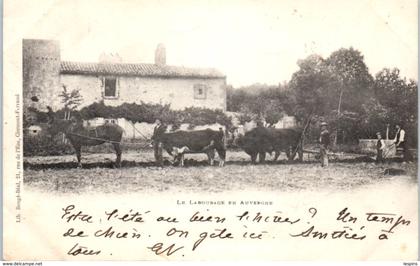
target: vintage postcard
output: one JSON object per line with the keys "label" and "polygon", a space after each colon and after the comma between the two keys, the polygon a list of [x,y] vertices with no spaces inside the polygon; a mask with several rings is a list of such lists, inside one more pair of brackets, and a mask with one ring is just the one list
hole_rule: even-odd
{"label": "vintage postcard", "polygon": [[417,0],[296,1],[250,0],[241,1],[48,0],[6,0],[4,4],[3,173],[4,260],[142,260],[155,261],[332,260],[388,260],[415,261],[418,257],[418,97],[418,30]]}

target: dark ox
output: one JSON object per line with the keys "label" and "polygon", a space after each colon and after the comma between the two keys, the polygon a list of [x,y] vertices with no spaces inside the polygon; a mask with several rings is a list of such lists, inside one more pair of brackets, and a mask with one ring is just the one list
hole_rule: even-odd
{"label": "dark ox", "polygon": [[[159,145],[159,148],[167,151],[171,156],[180,159],[180,165],[183,166],[183,158],[185,153],[203,153],[207,154],[210,165],[213,165],[214,161],[215,150],[216,150],[220,158],[219,166],[223,166],[226,155],[226,149],[224,143],[224,135],[222,131],[216,131],[209,129],[204,130],[192,131],[178,131],[170,133],[161,133],[152,137],[155,144]],[[161,164],[161,158],[156,158],[157,162]]]}
{"label": "dark ox", "polygon": [[303,157],[301,141],[301,130],[291,128],[283,129],[257,127],[245,133],[245,135],[236,137],[235,141],[236,145],[242,148],[245,152],[251,156],[251,161],[255,163],[258,155],[260,164],[265,161],[266,153],[270,153],[275,152],[273,161],[277,160],[281,152],[285,152],[289,161],[294,159],[297,152],[299,155],[299,160],[302,160]]}
{"label": "dark ox", "polygon": [[81,160],[81,146],[94,146],[102,144],[106,142],[112,143],[116,153],[116,166],[119,167],[121,166],[121,156],[122,152],[120,144],[124,130],[119,126],[115,124],[109,123],[95,127],[91,128],[87,128],[70,120],[56,119],[50,119],[48,130],[51,135],[55,135],[60,132],[64,133],[72,145],[76,152],[77,159],[79,167],[82,167]]}

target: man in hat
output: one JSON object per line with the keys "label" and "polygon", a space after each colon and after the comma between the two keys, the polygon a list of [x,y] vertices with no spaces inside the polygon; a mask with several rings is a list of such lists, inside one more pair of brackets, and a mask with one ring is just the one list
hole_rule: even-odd
{"label": "man in hat", "polygon": [[403,150],[403,161],[405,162],[409,162],[411,159],[410,153],[409,152],[407,143],[406,138],[406,134],[404,129],[398,124],[395,126],[397,131],[396,135],[394,139],[394,143],[396,146],[397,147],[401,147]]}
{"label": "man in hat", "polygon": [[166,131],[166,126],[162,123],[160,119],[156,119],[155,123],[156,125],[154,129],[152,138],[154,151],[154,156],[156,161],[159,166],[163,166],[163,153],[162,144],[159,140],[160,135]]}
{"label": "man in hat", "polygon": [[321,166],[324,167],[328,166],[328,154],[327,156],[328,147],[330,143],[330,135],[328,130],[327,127],[328,124],[326,122],[322,122],[320,126],[321,126],[321,131],[319,140],[320,144],[320,152]]}
{"label": "man in hat", "polygon": [[383,153],[386,146],[384,140],[383,140],[380,132],[378,132],[376,133],[377,137],[377,153],[376,162],[377,164],[382,163],[384,162]]}

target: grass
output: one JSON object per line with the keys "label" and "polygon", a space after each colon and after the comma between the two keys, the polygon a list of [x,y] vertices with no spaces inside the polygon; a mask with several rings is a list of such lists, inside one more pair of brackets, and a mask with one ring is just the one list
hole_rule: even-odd
{"label": "grass", "polygon": [[[417,182],[417,163],[403,164],[396,162],[376,166],[369,157],[354,158],[344,157],[331,162],[329,168],[322,168],[318,162],[312,157],[305,157],[305,163],[288,162],[281,156],[279,162],[259,165],[252,165],[248,155],[239,151],[229,151],[227,157],[226,167],[208,166],[204,155],[196,154],[186,156],[186,167],[176,167],[168,165],[162,168],[155,166],[152,151],[140,151],[123,154],[123,166],[120,170],[112,168],[112,162],[115,158],[115,154],[83,154],[84,169],[76,169],[76,159],[74,155],[39,157],[26,157],[24,165],[24,181],[27,188],[55,193],[93,193],[97,192],[108,193],[151,192],[213,192],[217,193],[246,190],[259,191],[288,191],[351,190],[359,187],[376,184],[397,178],[403,178],[414,184]],[[397,176],[388,175],[387,169],[399,169]]]}

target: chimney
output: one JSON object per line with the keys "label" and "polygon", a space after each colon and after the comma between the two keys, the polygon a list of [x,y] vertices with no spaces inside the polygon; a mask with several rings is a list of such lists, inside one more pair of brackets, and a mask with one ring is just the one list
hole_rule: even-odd
{"label": "chimney", "polygon": [[160,43],[157,47],[155,53],[155,64],[159,66],[165,66],[166,64],[166,50],[164,44]]}
{"label": "chimney", "polygon": [[122,58],[118,53],[112,54],[114,53],[108,53],[102,52],[99,57],[99,63],[105,64],[110,63],[122,63]]}

